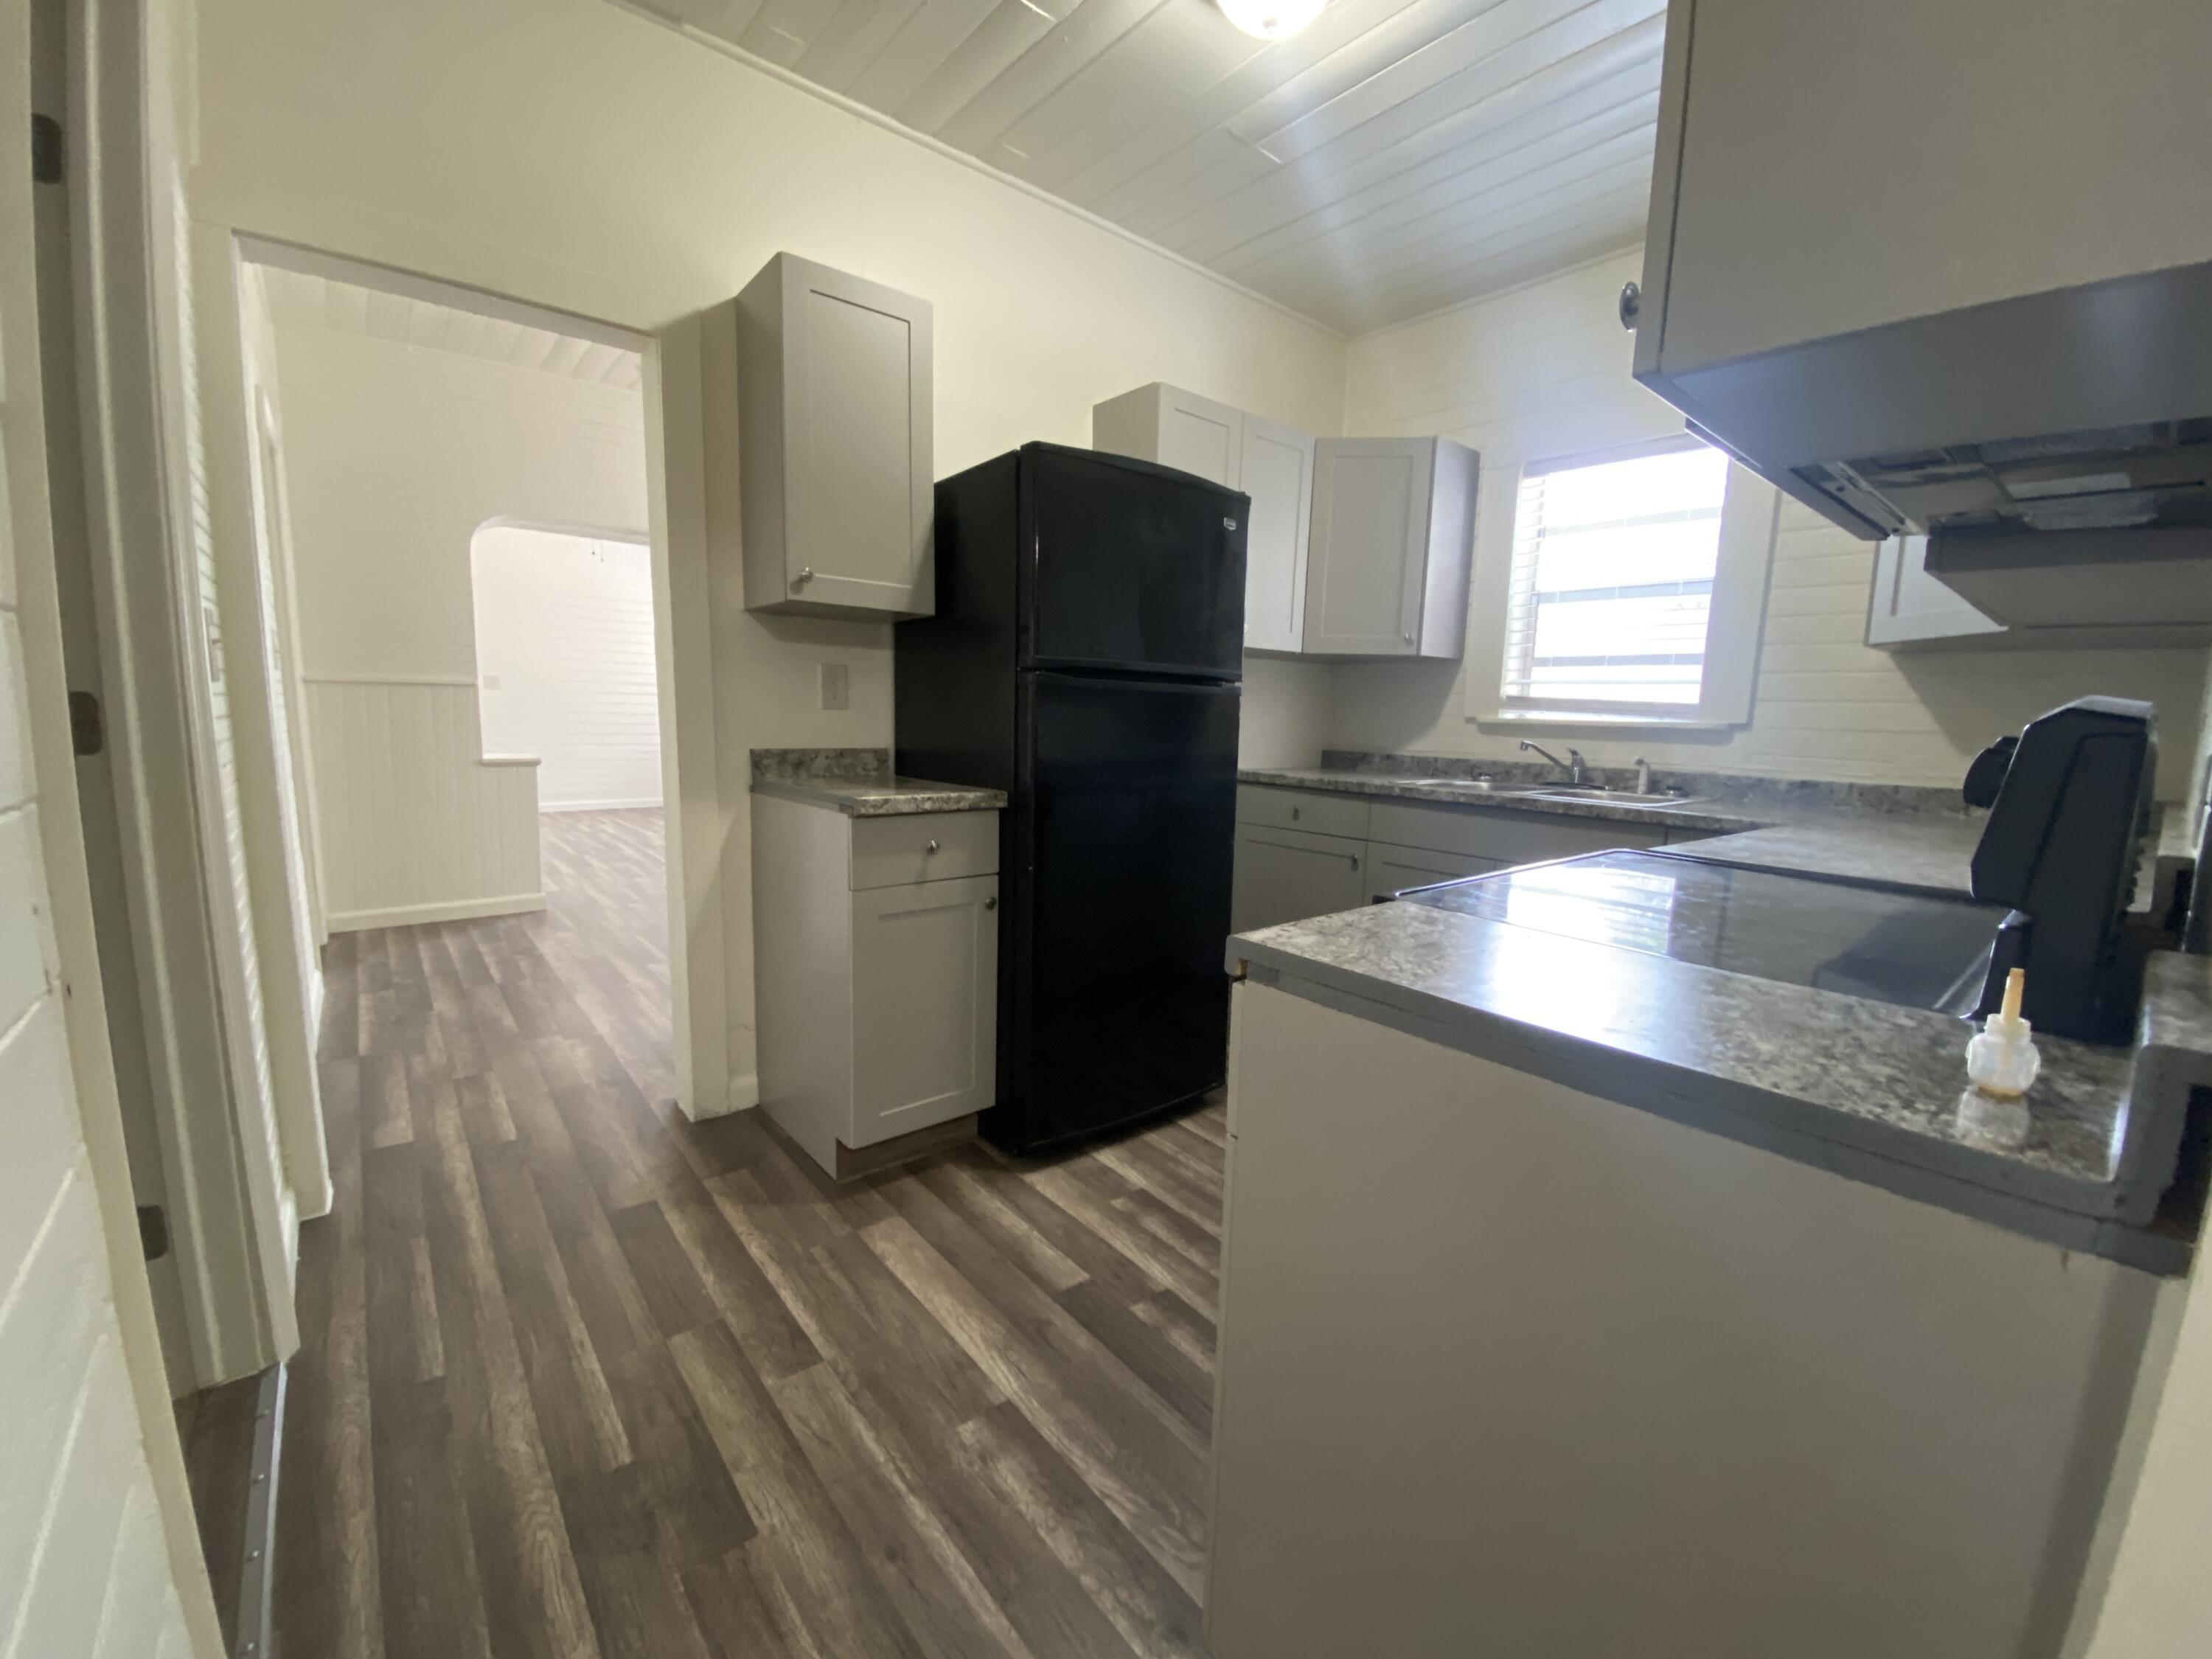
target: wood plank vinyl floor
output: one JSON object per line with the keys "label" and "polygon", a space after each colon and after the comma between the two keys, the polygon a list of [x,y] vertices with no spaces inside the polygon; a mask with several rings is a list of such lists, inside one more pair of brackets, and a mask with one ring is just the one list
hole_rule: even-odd
{"label": "wood plank vinyl floor", "polygon": [[975,1146],[838,1187],[754,1112],[693,1125],[673,1105],[659,813],[550,814],[544,819],[545,914],[337,936],[328,946],[321,1072],[337,1194],[335,1212],[301,1230],[302,1349],[291,1367],[276,1591],[279,1659],[1094,1659],[1198,1655],[1224,1127],[1220,1103],[1073,1156],[1011,1166]]}

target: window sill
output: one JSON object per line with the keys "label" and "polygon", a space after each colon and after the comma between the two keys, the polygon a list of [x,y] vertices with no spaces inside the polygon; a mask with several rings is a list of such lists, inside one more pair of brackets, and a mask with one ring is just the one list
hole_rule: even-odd
{"label": "window sill", "polygon": [[1614,714],[1583,711],[1554,711],[1533,709],[1492,711],[1468,717],[1480,726],[1497,725],[1530,728],[1571,730],[1582,729],[1680,731],[1729,731],[1743,723],[1704,719],[1693,713],[1677,717],[1635,713]]}

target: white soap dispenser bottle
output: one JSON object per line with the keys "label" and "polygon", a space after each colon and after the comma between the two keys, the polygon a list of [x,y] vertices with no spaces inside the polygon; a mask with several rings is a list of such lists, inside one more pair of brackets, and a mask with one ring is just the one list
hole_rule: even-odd
{"label": "white soap dispenser bottle", "polygon": [[2019,1100],[2039,1073],[2040,1055],[2032,1039],[2032,1024],[2020,1014],[2024,991],[2025,970],[2016,966],[2008,971],[2000,1011],[1986,1018],[1983,1031],[1971,1039],[1966,1052],[1967,1073],[1976,1091],[1987,1097],[2004,1101]]}

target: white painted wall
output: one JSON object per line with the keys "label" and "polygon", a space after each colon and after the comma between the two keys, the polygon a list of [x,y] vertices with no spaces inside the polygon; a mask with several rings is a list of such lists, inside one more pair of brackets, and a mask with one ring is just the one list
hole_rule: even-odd
{"label": "white painted wall", "polygon": [[537,756],[540,811],[657,806],[663,798],[650,547],[644,544],[498,525],[478,532],[472,549],[479,694],[483,741],[488,753]]}
{"label": "white painted wall", "polygon": [[[1863,645],[1875,550],[1785,500],[1750,725],[1721,732],[1565,733],[1595,762],[1619,765],[1645,756],[1656,765],[1808,778],[1955,786],[1971,757],[1990,739],[2070,697],[2096,691],[2148,699],[2162,722],[2160,795],[2177,799],[2185,793],[2205,688],[2206,653],[2200,649],[2153,651],[2021,650],[1886,653]],[[1510,543],[1515,472],[1520,463],[1680,432],[1680,416],[1630,378],[1632,342],[1614,314],[1620,286],[1641,270],[1634,252],[1355,343],[1351,349],[1346,430],[1376,434],[1443,434],[1481,451],[1484,473],[1476,556],[1502,556]],[[1329,733],[1334,747],[1511,758],[1524,728],[1472,723],[1466,716],[1468,665],[1347,665],[1336,669]]]}
{"label": "white painted wall", "polygon": [[[1340,429],[1346,347],[1337,337],[1125,237],[598,0],[399,0],[367,10],[341,0],[201,0],[202,125],[194,204],[210,222],[424,273],[653,333],[727,298],[781,248],[927,296],[935,306],[936,463],[948,472],[1031,439],[1085,443],[1092,404],[1155,378],[1188,386],[1310,431]],[[890,743],[890,626],[762,620],[742,611],[734,570],[708,570],[696,499],[668,500],[663,534],[674,584],[711,608],[716,635],[707,670],[675,666],[679,691],[714,738],[683,753],[691,872],[673,896],[696,982],[726,986],[728,1066],[742,1102],[752,1067],[749,811],[743,757],[750,747]],[[696,330],[678,344],[694,359],[658,366],[676,488],[696,498],[706,465]],[[831,714],[811,706],[817,662],[852,665],[852,708]],[[295,441],[307,419],[286,379],[286,413]],[[697,1109],[715,1109],[724,1091],[707,1080]],[[719,1065],[695,1042],[696,1068]]]}
{"label": "white painted wall", "polygon": [[473,680],[477,665],[470,548],[479,527],[499,518],[644,536],[646,528],[644,420],[637,392],[362,334],[283,319],[275,329],[284,417],[303,670],[311,680],[335,676]]}
{"label": "white painted wall", "polygon": [[643,536],[647,524],[643,406],[637,391],[358,332],[285,319],[274,327],[291,528],[292,573],[325,925],[339,930],[542,908],[533,769],[483,763],[485,754],[534,745],[488,738],[479,726],[477,638],[471,547],[487,521],[507,518]]}

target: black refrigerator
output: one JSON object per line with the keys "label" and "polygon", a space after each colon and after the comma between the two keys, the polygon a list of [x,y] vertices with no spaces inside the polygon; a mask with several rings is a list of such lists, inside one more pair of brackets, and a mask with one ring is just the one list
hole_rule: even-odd
{"label": "black refrigerator", "polygon": [[1002,788],[998,1103],[982,1116],[982,1131],[996,1146],[1024,1152],[1074,1139],[1190,1102],[1224,1080],[1228,1002],[1223,957],[1231,906],[1248,497],[1178,471],[1092,452],[1035,442],[937,483],[935,498],[936,613],[896,627],[895,672],[896,766],[905,775]]}

